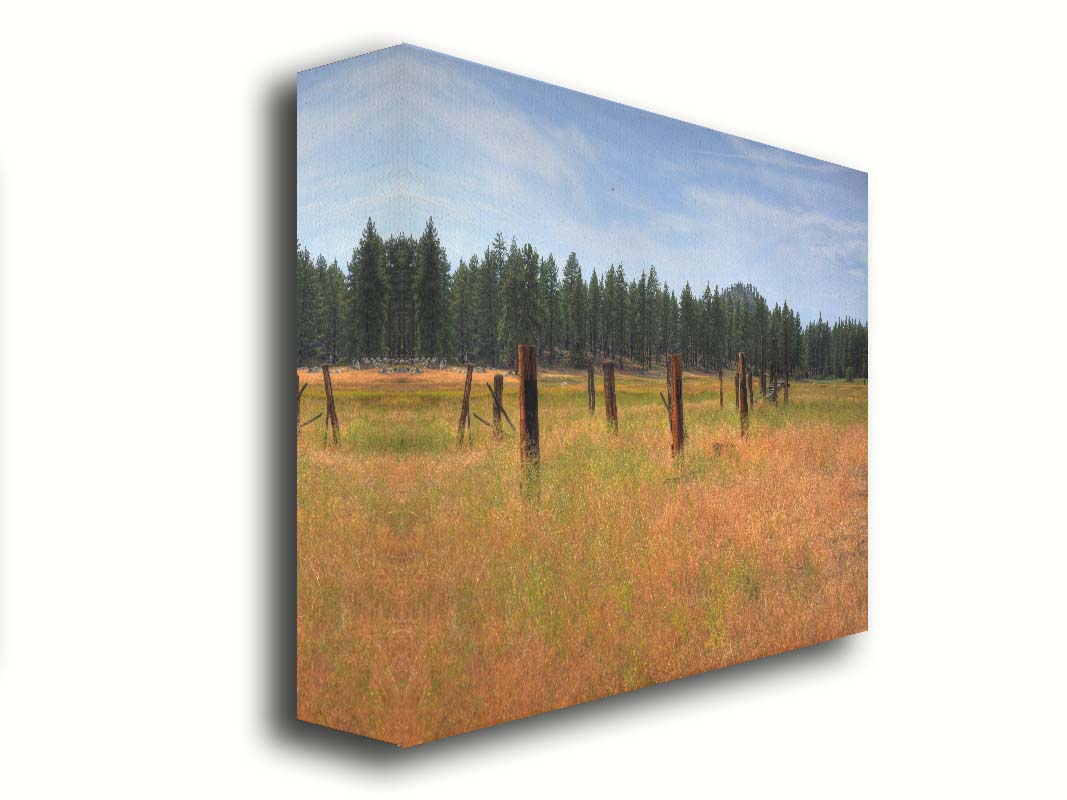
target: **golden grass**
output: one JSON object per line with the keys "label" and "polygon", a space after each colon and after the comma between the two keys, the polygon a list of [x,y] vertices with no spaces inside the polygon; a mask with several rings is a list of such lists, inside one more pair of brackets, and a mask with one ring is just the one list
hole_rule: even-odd
{"label": "golden grass", "polygon": [[[865,630],[867,622],[867,393],[863,383],[797,382],[787,408],[756,402],[748,438],[741,441],[728,373],[723,411],[719,410],[717,377],[685,374],[686,452],[681,460],[671,458],[666,413],[658,396],[666,381],[618,372],[619,436],[604,425],[601,374],[597,374],[597,416],[588,416],[584,372],[542,371],[539,378],[542,461],[540,503],[525,501],[518,487],[518,440],[508,429],[500,441],[475,420],[473,448],[454,444],[464,375],[458,370],[409,375],[350,370],[332,374],[342,432],[341,445],[324,445],[320,419],[298,437],[298,715],[307,721],[409,745]],[[322,376],[304,373],[303,418],[324,409]],[[475,373],[472,408],[491,419],[490,373]],[[505,377],[505,407],[517,423],[517,388],[514,376]]]}

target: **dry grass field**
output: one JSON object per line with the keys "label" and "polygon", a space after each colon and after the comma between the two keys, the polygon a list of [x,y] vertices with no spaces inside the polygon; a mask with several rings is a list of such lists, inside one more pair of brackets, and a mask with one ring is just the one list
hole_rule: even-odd
{"label": "dry grass field", "polygon": [[[473,447],[455,441],[464,377],[460,370],[386,375],[373,370],[332,372],[342,442],[325,444],[321,418],[298,435],[298,715],[303,720],[409,745],[866,630],[867,621],[867,386],[862,382],[793,382],[788,407],[756,401],[747,438],[740,439],[731,372],[725,375],[725,408],[719,409],[718,377],[697,372],[683,376],[687,443],[683,459],[671,457],[667,415],[659,397],[666,380],[617,372],[619,435],[605,425],[601,372],[597,371],[597,414],[588,413],[585,371],[540,369],[541,502],[526,501],[519,489],[517,436],[505,425],[501,440],[475,420]],[[301,372],[303,420],[325,408],[322,374]],[[491,420],[490,373],[475,373],[471,408]],[[518,423],[516,377],[505,378],[505,410]]]}

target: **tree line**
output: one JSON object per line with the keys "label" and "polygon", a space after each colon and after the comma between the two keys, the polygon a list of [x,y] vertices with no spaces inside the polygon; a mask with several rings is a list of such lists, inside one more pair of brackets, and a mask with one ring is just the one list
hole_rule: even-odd
{"label": "tree line", "polygon": [[712,370],[733,364],[738,351],[746,351],[754,368],[806,377],[866,378],[867,372],[867,324],[848,318],[830,324],[821,318],[803,327],[799,315],[784,302],[771,306],[753,285],[736,283],[723,289],[707,284],[698,295],[687,282],[678,292],[659,279],[654,266],[629,279],[622,264],[610,266],[599,275],[594,268],[586,281],[576,254],[571,252],[560,270],[552,253],[543,258],[531,244],[508,243],[499,232],[482,254],[461,260],[453,272],[432,217],[418,238],[403,233],[383,239],[370,218],[344,271],[320,255],[316,259],[297,241],[296,340],[298,365],[337,363],[356,359],[434,357],[513,368],[518,343],[537,344],[541,361],[582,367],[589,359],[627,359],[650,370],[672,352],[681,353],[686,367]]}

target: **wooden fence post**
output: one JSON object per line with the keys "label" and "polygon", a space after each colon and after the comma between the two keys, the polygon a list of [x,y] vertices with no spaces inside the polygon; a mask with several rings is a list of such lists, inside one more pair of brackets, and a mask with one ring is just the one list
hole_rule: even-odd
{"label": "wooden fence post", "polygon": [[681,355],[673,353],[670,357],[670,366],[669,371],[672,383],[670,397],[670,408],[672,443],[672,454],[681,456],[685,438],[683,409],[682,384],[683,374]]}
{"label": "wooden fence post", "polygon": [[595,415],[595,372],[591,356],[588,368],[587,382],[588,398],[589,415]]}
{"label": "wooden fence post", "polygon": [[[300,430],[306,423],[302,424],[300,421],[300,412],[302,395],[307,388],[308,384],[306,381],[301,387],[299,374],[297,374],[297,383],[298,391],[296,401],[296,428],[298,436]],[[318,418],[317,414],[311,421]]]}
{"label": "wooden fence post", "polygon": [[604,387],[606,418],[616,435],[618,431],[618,422],[616,402],[614,371],[615,367],[613,362],[609,360],[603,362]]}
{"label": "wooden fence post", "polygon": [[723,409],[724,405],[723,377],[723,370],[720,368],[718,371],[719,385],[719,389],[720,409]]}
{"label": "wooden fence post", "polygon": [[[339,443],[339,427],[336,413],[330,373],[328,364],[323,364],[322,369],[327,401],[327,409],[326,428],[332,427],[334,443]],[[324,444],[327,432],[324,428]]]}
{"label": "wooden fence post", "polygon": [[492,394],[494,395],[493,414],[494,435],[498,437],[502,436],[501,413],[504,376],[498,373],[494,377],[494,388]]}
{"label": "wooden fence post", "polygon": [[464,428],[469,426],[469,401],[472,382],[473,368],[473,364],[467,364],[463,396],[460,415],[457,430],[457,445],[461,446],[463,442]]}
{"label": "wooden fence post", "polygon": [[673,449],[673,418],[671,401],[672,391],[672,384],[673,354],[668,353],[665,357],[667,388],[667,393],[665,398],[661,392],[660,397],[664,404],[667,413],[672,439],[672,451]]}
{"label": "wooden fence post", "polygon": [[514,432],[516,429],[507,412],[502,405],[503,376],[499,376],[501,382],[499,393],[495,392],[493,387],[487,382],[485,385],[493,400],[494,406],[500,413]]}
{"label": "wooden fence post", "polygon": [[741,429],[741,436],[744,437],[747,433],[749,408],[745,375],[746,368],[744,352],[740,352],[738,356],[737,373],[740,379],[739,384],[740,389],[739,396],[739,405]]}
{"label": "wooden fence post", "polygon": [[524,468],[536,470],[539,464],[540,451],[539,446],[538,401],[536,351],[534,345],[518,345],[519,414],[519,431],[520,459]]}

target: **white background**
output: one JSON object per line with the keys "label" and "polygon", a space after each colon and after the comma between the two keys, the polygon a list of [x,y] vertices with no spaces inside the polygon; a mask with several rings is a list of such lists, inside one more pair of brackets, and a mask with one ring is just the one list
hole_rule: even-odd
{"label": "white background", "polygon": [[[83,794],[274,797],[519,794],[922,795],[1062,795],[1064,739],[1064,380],[1065,159],[1063,22],[1034,4],[1005,4],[1003,10],[893,3],[876,12],[858,3],[706,4],[585,7],[573,2],[522,4],[319,4],[5,5],[0,24],[0,289],[2,296],[3,519],[0,537],[0,794],[9,797]],[[286,285],[279,269],[291,266],[293,73],[403,40],[865,170],[870,173],[871,406],[870,633],[823,646],[406,751],[287,722],[291,585],[285,515],[292,505],[287,444],[275,425],[288,414]]]}

